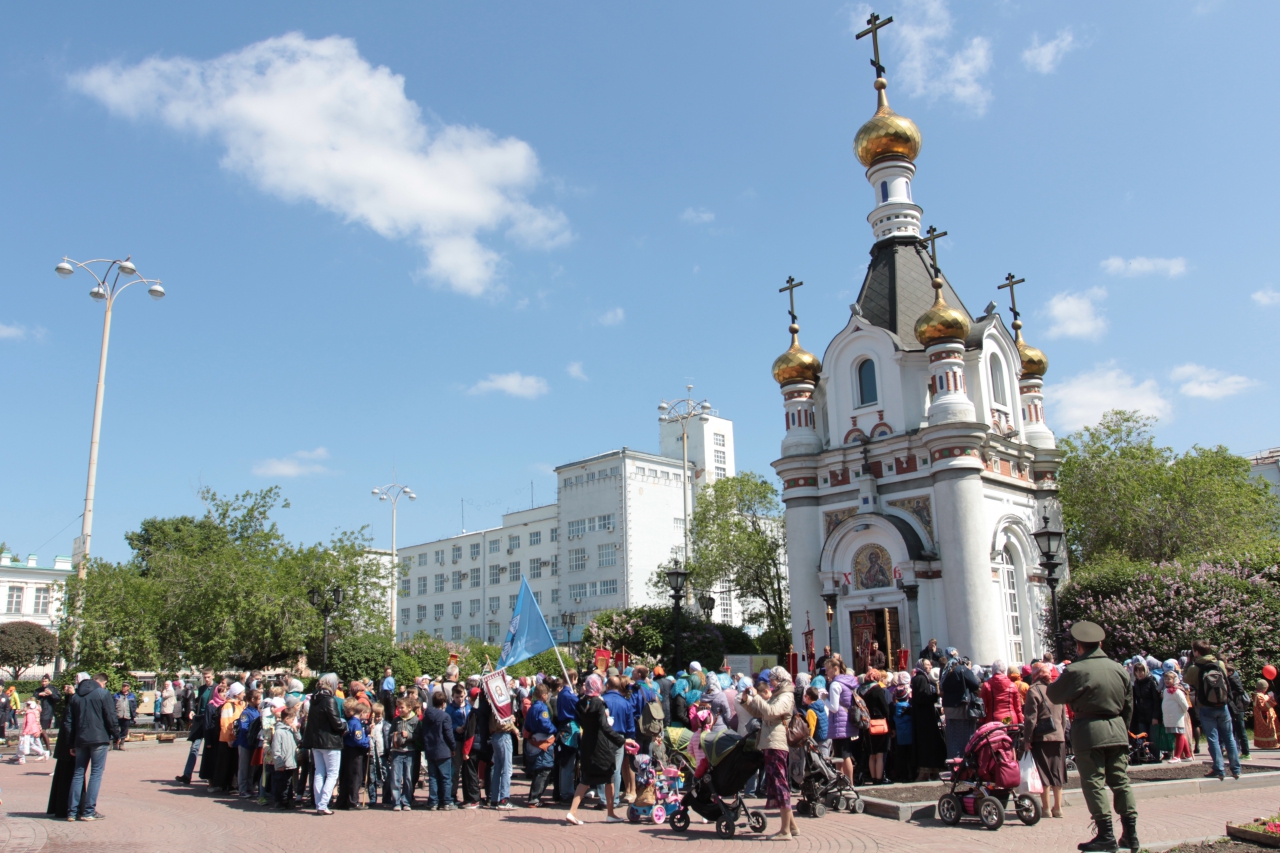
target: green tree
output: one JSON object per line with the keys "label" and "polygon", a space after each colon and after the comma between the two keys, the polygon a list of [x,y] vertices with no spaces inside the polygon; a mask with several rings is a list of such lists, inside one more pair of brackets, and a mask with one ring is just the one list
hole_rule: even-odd
{"label": "green tree", "polygon": [[24,671],[34,666],[47,664],[54,659],[58,651],[58,637],[44,627],[29,621],[0,622],[0,667],[8,668],[12,674],[12,680],[18,680]]}
{"label": "green tree", "polygon": [[1276,497],[1266,483],[1251,480],[1249,462],[1221,447],[1195,447],[1180,456],[1168,447],[1157,446],[1151,432],[1156,420],[1132,411],[1110,410],[1098,424],[1068,435],[1060,443],[1066,454],[1058,477],[1067,539],[1075,563],[1086,563],[1109,554],[1140,562],[1164,562],[1170,560],[1275,555],[1280,518]]}
{"label": "green tree", "polygon": [[769,650],[784,655],[788,650],[791,624],[788,575],[785,563],[786,534],[781,505],[775,488],[767,479],[752,472],[744,472],[736,476],[720,479],[699,491],[693,515],[691,534],[693,558],[688,565],[690,585],[699,589],[715,589],[725,582],[743,608],[746,621],[764,628],[775,640],[777,648]]}
{"label": "green tree", "polygon": [[116,670],[153,671],[176,668],[181,661],[180,649],[161,643],[158,630],[161,614],[160,591],[152,579],[142,576],[135,566],[93,558],[88,561],[84,580],[72,575],[66,582],[68,601],[79,595],[83,599],[77,660],[71,657],[72,613],[65,615],[62,631],[63,653],[76,669],[93,672]]}
{"label": "green tree", "polygon": [[596,615],[584,628],[579,651],[579,667],[590,668],[592,653],[597,646],[615,651],[623,648],[640,662],[650,665],[662,662],[672,674],[696,659],[708,670],[718,670],[725,654],[752,654],[758,651],[755,641],[741,628],[706,621],[693,612],[682,611],[680,625],[681,661],[675,659],[675,639],[674,610],[669,607],[646,606],[623,610],[607,611]]}

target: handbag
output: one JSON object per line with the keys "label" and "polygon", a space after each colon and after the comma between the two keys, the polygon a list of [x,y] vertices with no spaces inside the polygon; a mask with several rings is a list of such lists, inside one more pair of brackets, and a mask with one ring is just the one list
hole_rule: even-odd
{"label": "handbag", "polygon": [[871,718],[869,722],[868,734],[872,736],[880,736],[887,735],[889,730],[887,719]]}
{"label": "handbag", "polygon": [[794,747],[803,744],[810,736],[810,732],[808,723],[804,716],[795,713],[788,724],[786,731],[786,737],[788,745]]}
{"label": "handbag", "polygon": [[1017,790],[1018,794],[1041,794],[1044,789],[1042,781],[1032,755],[1028,750],[1019,761],[1021,777]]}

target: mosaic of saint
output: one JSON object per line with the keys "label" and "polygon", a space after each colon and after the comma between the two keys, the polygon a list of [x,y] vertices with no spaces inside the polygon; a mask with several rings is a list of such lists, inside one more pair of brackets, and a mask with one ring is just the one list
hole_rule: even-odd
{"label": "mosaic of saint", "polygon": [[873,543],[862,546],[854,555],[854,572],[858,589],[874,589],[892,586],[892,563],[889,554],[882,546]]}

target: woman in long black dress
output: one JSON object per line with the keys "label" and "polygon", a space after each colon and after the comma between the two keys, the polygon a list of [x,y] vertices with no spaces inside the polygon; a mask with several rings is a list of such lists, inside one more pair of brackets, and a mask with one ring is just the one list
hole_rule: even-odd
{"label": "woman in long black dress", "polygon": [[226,702],[226,684],[218,684],[206,706],[204,726],[204,747],[198,773],[200,778],[211,784],[216,772],[217,758],[217,750],[220,734],[220,718],[221,706]]}
{"label": "woman in long black dress", "polygon": [[608,814],[605,822],[616,823],[624,819],[615,814],[613,777],[618,751],[629,741],[623,734],[612,729],[607,709],[600,697],[604,684],[599,675],[593,674],[586,679],[583,696],[576,707],[577,720],[582,730],[579,737],[580,778],[565,822],[573,825],[583,825],[575,815],[582,798],[589,789],[604,784]]}
{"label": "woman in long black dress", "polygon": [[[63,702],[62,715],[53,756],[56,761],[46,813],[61,819],[67,818],[69,794],[75,767],[75,758],[70,753],[74,741],[70,731],[70,698],[74,693],[75,686],[69,683],[63,686]],[[88,676],[83,673],[77,676],[76,684]]]}
{"label": "woman in long black dress", "polygon": [[885,773],[886,757],[889,747],[888,720],[890,716],[889,703],[884,689],[878,681],[884,676],[879,670],[869,669],[866,676],[869,684],[863,698],[868,708],[870,719],[882,721],[885,732],[881,734],[868,734],[868,773],[873,784],[885,784],[889,781]]}
{"label": "woman in long black dress", "polygon": [[918,771],[917,781],[927,781],[940,778],[939,774],[945,765],[946,745],[943,739],[940,724],[940,716],[937,704],[939,695],[936,683],[929,675],[933,668],[931,660],[927,657],[921,659],[913,675],[911,683],[911,702],[914,738]]}

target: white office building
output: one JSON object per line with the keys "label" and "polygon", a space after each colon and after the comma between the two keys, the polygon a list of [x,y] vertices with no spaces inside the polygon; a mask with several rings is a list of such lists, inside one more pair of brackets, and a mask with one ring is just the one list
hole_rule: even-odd
{"label": "white office building", "polygon": [[[705,423],[694,417],[688,424],[689,464],[687,476],[682,470],[681,424],[661,421],[658,455],[625,447],[557,466],[558,502],[503,515],[501,526],[398,549],[403,574],[398,585],[396,637],[404,641],[421,632],[443,640],[501,642],[525,578],[558,640],[568,639],[566,615],[573,614],[572,640],[580,639],[583,626],[599,611],[651,604],[667,604],[671,598],[653,589],[650,582],[659,565],[684,554],[684,490],[688,489],[690,516],[698,487],[735,474],[732,422],[713,414]],[[716,621],[740,625],[742,614],[731,593],[714,589]]]}
{"label": "white office building", "polygon": [[[58,633],[65,582],[73,571],[71,556],[55,556],[52,566],[40,566],[36,554],[29,554],[25,561],[18,561],[10,551],[3,551],[0,555],[0,589],[4,597],[4,609],[0,616],[0,621],[26,621],[33,622],[53,632]],[[35,667],[24,672],[24,678],[37,678],[46,672],[52,674],[56,668],[54,663],[41,667]]]}

